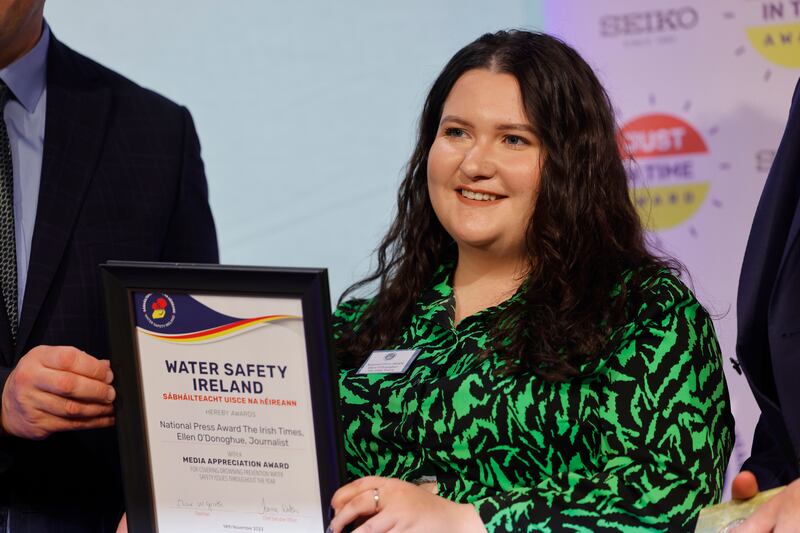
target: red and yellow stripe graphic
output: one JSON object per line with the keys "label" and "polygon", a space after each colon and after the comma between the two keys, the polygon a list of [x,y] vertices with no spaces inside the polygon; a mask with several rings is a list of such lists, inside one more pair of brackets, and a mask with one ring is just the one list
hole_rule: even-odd
{"label": "red and yellow stripe graphic", "polygon": [[264,324],[277,321],[302,318],[300,316],[292,315],[269,315],[265,316],[239,320],[231,323],[195,332],[172,334],[156,333],[139,327],[138,329],[149,336],[165,341],[179,343],[197,343],[214,341],[225,337],[237,334]]}

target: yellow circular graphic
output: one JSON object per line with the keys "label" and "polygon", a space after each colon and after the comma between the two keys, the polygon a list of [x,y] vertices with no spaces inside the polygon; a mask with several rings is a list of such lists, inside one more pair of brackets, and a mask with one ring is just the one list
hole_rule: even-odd
{"label": "yellow circular graphic", "polygon": [[786,23],[752,27],[747,28],[747,35],[752,45],[764,58],[773,63],[784,67],[795,68],[800,67],[800,23]]}
{"label": "yellow circular graphic", "polygon": [[646,228],[650,230],[666,230],[679,225],[693,216],[704,203],[710,188],[710,183],[706,182],[698,182],[700,183],[632,189],[631,193],[638,212]]}

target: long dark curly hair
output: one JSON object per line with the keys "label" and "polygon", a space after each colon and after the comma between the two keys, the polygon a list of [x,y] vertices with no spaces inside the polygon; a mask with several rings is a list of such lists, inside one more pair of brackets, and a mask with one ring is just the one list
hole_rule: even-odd
{"label": "long dark curly hair", "polygon": [[544,151],[538,196],[526,233],[529,274],[519,289],[523,297],[504,307],[494,325],[492,350],[506,359],[505,372],[527,369],[547,380],[560,381],[579,374],[581,365],[601,355],[613,329],[630,321],[630,313],[637,307],[643,278],[659,268],[680,269],[676,262],[655,257],[648,249],[640,219],[631,200],[610,99],[590,67],[572,48],[550,35],[518,30],[485,34],[455,54],[433,84],[422,111],[416,145],[398,194],[397,215],[377,250],[377,267],[372,274],[348,288],[339,302],[362,287],[379,282],[377,293],[353,331],[344,332],[337,342],[342,363],[357,364],[373,350],[393,344],[408,321],[416,301],[438,267],[456,253],[455,243],[436,217],[429,196],[427,182],[427,156],[436,136],[444,103],[455,82],[468,70],[482,69],[511,74],[518,80],[525,112]]}

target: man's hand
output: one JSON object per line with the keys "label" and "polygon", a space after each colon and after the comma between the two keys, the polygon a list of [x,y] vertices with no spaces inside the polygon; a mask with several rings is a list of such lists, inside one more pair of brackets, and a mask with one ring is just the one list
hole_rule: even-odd
{"label": "man's hand", "polygon": [[731,490],[732,499],[743,500],[751,498],[759,492],[758,484],[756,478],[752,472],[744,470],[737,475],[732,483]]}
{"label": "man's hand", "polygon": [[126,517],[126,513],[123,513],[122,517],[119,523],[117,528],[116,533],[128,533],[127,521]]}
{"label": "man's hand", "polygon": [[114,378],[108,361],[98,359],[73,347],[38,346],[22,357],[8,377],[2,395],[2,408],[0,415],[3,430],[8,434],[31,439],[43,439],[53,433],[61,431],[108,427],[114,424],[112,401],[115,397],[115,390],[110,384]]}
{"label": "man's hand", "polygon": [[[767,502],[763,504],[741,525],[735,529],[735,533],[760,533],[764,532],[787,533],[796,531],[800,522],[800,480],[795,480]],[[745,499],[754,496],[758,491],[757,483],[753,474],[747,471],[742,471],[735,479],[732,486],[732,497],[738,499]]]}

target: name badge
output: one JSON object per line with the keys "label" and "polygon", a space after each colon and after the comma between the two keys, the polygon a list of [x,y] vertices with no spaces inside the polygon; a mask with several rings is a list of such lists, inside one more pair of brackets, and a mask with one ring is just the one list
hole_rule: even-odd
{"label": "name badge", "polygon": [[422,350],[418,349],[407,350],[375,350],[362,365],[357,372],[357,374],[376,374],[399,373],[405,373]]}

